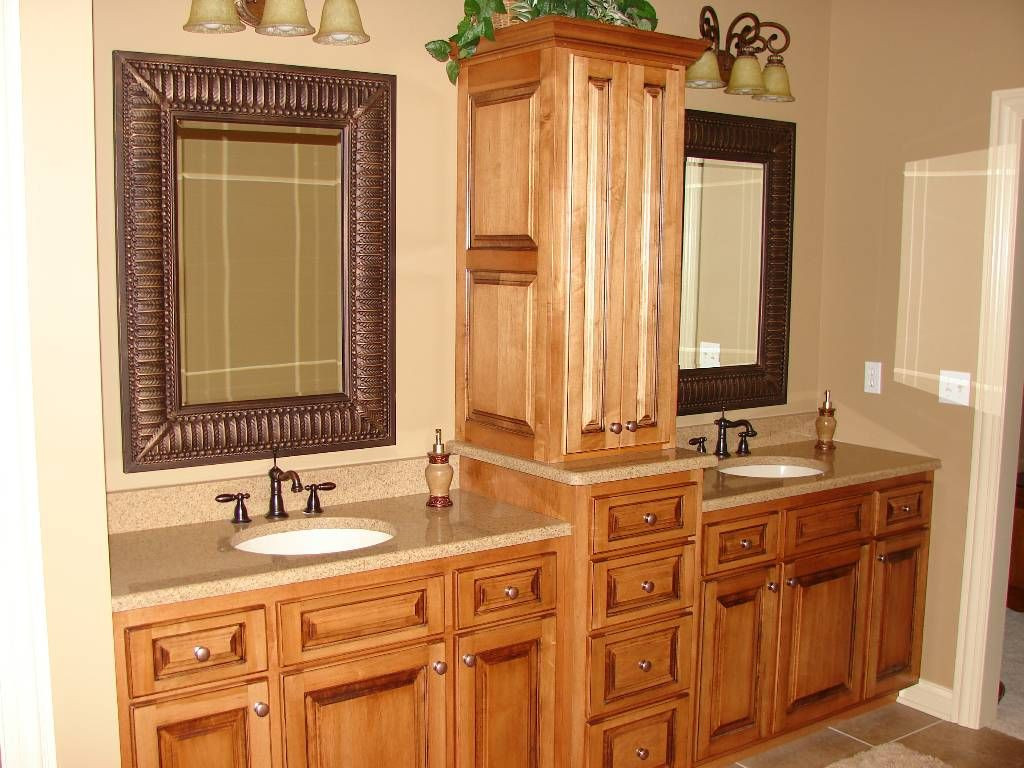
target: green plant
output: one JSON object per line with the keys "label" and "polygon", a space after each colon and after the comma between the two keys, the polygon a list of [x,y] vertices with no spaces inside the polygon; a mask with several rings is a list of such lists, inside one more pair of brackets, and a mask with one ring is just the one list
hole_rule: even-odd
{"label": "green plant", "polygon": [[493,14],[509,14],[523,22],[546,15],[554,15],[590,19],[610,24],[648,30],[655,29],[658,22],[657,13],[649,0],[465,0],[463,18],[459,23],[455,34],[448,38],[430,41],[425,46],[429,54],[438,61],[445,62],[449,79],[453,84],[457,81],[462,61],[474,55],[481,38],[494,39]]}

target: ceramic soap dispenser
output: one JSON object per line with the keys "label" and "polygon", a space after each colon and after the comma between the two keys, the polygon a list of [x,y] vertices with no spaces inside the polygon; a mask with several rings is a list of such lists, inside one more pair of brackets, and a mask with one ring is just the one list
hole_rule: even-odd
{"label": "ceramic soap dispenser", "polygon": [[429,463],[424,472],[430,495],[426,505],[430,507],[439,508],[449,507],[453,505],[449,492],[454,473],[449,463],[450,453],[446,452],[443,442],[441,429],[435,429],[435,442],[427,456]]}
{"label": "ceramic soap dispenser", "polygon": [[815,448],[819,451],[830,451],[836,449],[833,440],[837,425],[835,415],[836,411],[831,400],[831,391],[826,389],[824,402],[818,410],[818,416],[815,421],[815,426],[818,438]]}

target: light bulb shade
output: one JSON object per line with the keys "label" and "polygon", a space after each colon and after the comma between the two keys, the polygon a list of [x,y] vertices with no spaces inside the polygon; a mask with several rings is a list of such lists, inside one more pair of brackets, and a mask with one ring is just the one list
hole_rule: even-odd
{"label": "light bulb shade", "polygon": [[693,88],[722,88],[726,83],[722,78],[717,53],[713,48],[709,48],[697,61],[686,70],[686,87]]}
{"label": "light bulb shade", "polygon": [[728,85],[725,92],[732,95],[757,95],[765,92],[765,87],[759,62],[751,53],[743,52],[736,59],[733,65]]}
{"label": "light bulb shade", "polygon": [[791,92],[788,74],[781,56],[774,55],[769,57],[763,72],[763,78],[765,89],[764,93],[752,96],[755,100],[777,102],[789,102],[796,101]]}
{"label": "light bulb shade", "polygon": [[244,30],[244,26],[240,20],[233,0],[192,0],[190,15],[187,22],[183,27],[185,31],[197,33],[230,33]]}
{"label": "light bulb shade", "polygon": [[312,34],[315,30],[309,22],[308,15],[304,0],[267,0],[261,20],[255,31],[260,34],[275,36],[300,36]]}
{"label": "light bulb shade", "polygon": [[358,5],[356,0],[325,0],[319,32],[313,42],[330,45],[354,45],[368,42],[370,38],[364,30]]}

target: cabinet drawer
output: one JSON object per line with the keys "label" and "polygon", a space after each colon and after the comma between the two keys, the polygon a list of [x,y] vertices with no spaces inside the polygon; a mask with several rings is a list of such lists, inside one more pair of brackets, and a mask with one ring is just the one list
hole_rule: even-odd
{"label": "cabinet drawer", "polygon": [[592,548],[595,553],[613,551],[631,546],[674,542],[694,534],[699,505],[696,484],[594,497],[593,502],[593,535]]}
{"label": "cabinet drawer", "polygon": [[683,693],[690,687],[690,663],[692,643],[692,616],[688,615],[678,619],[590,639],[591,679],[590,715],[595,716],[637,705],[652,699]]}
{"label": "cabinet drawer", "polygon": [[872,497],[864,496],[840,500],[823,504],[786,510],[785,554],[789,555],[819,550],[824,548],[865,539],[870,536],[872,528]]}
{"label": "cabinet drawer", "polygon": [[442,575],[368,589],[343,592],[279,603],[278,608],[281,639],[282,664],[288,665],[360,651],[397,643],[419,640],[444,631],[444,581]]}
{"label": "cabinet drawer", "polygon": [[707,574],[775,561],[778,553],[778,513],[773,512],[745,519],[705,525],[704,570]]}
{"label": "cabinet drawer", "polygon": [[932,487],[928,482],[915,485],[879,492],[875,528],[875,534],[881,535],[896,531],[926,526],[930,519]]}
{"label": "cabinet drawer", "polygon": [[261,607],[198,618],[130,628],[126,633],[126,657],[129,670],[129,687],[131,695],[135,697],[249,674],[267,669],[267,656],[265,614]]}
{"label": "cabinet drawer", "polygon": [[693,544],[686,544],[676,548],[593,563],[594,595],[592,625],[594,629],[688,608],[693,602],[694,563]]}
{"label": "cabinet drawer", "polygon": [[456,572],[456,596],[458,625],[460,629],[542,612],[554,610],[556,586],[555,554],[548,554],[533,558]]}
{"label": "cabinet drawer", "polygon": [[588,768],[682,768],[688,764],[688,735],[690,728],[690,701],[688,696],[662,704],[616,717],[588,727]]}

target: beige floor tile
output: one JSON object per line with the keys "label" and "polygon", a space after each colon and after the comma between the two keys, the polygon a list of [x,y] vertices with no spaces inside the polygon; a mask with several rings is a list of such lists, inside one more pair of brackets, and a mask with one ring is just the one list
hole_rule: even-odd
{"label": "beige floor tile", "polygon": [[894,703],[845,721],[834,724],[832,728],[840,732],[873,745],[878,745],[904,737],[914,732],[939,722],[936,718],[901,704]]}
{"label": "beige floor tile", "polygon": [[812,768],[823,768],[831,763],[867,749],[867,745],[832,730],[824,729],[766,752],[743,759],[740,764],[746,768]]}
{"label": "beige floor tile", "polygon": [[900,740],[901,743],[914,750],[938,757],[956,768],[1024,768],[1024,741],[1020,741],[990,729],[974,730],[943,722]]}

